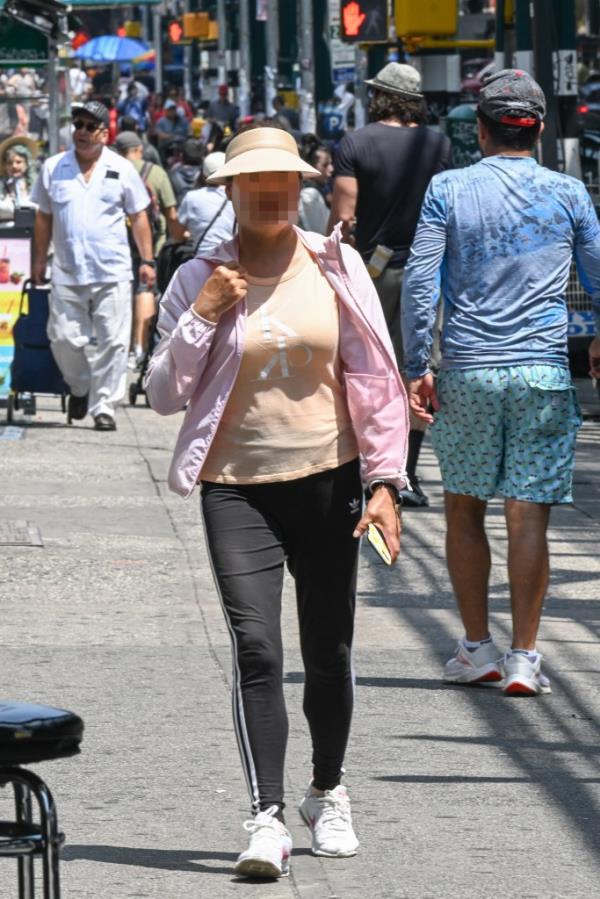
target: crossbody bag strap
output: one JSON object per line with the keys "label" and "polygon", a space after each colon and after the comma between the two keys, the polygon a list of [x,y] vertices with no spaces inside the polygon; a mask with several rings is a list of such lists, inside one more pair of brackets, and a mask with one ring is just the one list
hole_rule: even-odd
{"label": "crossbody bag strap", "polygon": [[146,161],[144,164],[140,173],[141,178],[145,186],[147,185],[147,181],[154,163]]}
{"label": "crossbody bag strap", "polygon": [[201,236],[198,241],[194,250],[194,256],[196,255],[205,237],[221,214],[226,205],[229,199],[226,196],[220,207],[212,219],[203,232]]}

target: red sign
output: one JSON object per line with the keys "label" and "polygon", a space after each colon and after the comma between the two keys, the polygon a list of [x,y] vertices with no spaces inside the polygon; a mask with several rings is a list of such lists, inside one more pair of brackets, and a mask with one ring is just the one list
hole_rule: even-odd
{"label": "red sign", "polygon": [[355,37],[359,35],[361,27],[367,15],[362,12],[359,3],[354,0],[343,8],[343,23],[344,33],[350,37]]}
{"label": "red sign", "polygon": [[184,35],[183,26],[179,20],[172,20],[168,25],[167,31],[169,39],[172,43],[179,43],[182,39]]}
{"label": "red sign", "polygon": [[357,43],[387,43],[389,38],[388,21],[388,0],[340,0],[341,36],[342,40]]}

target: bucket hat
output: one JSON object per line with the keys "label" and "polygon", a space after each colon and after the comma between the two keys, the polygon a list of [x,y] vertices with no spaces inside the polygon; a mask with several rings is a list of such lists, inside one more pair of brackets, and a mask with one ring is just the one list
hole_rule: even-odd
{"label": "bucket hat", "polygon": [[39,146],[33,139],[23,136],[11,136],[0,143],[0,177],[6,177],[6,163],[5,156],[8,150],[14,149],[18,152],[19,146],[28,152],[24,153],[28,158],[28,162],[36,159],[39,153]]}
{"label": "bucket hat", "polygon": [[377,90],[409,98],[422,99],[423,95],[421,88],[421,75],[412,65],[390,62],[379,71],[373,79],[366,80],[365,84]]}
{"label": "bucket hat", "polygon": [[544,118],[546,111],[546,101],[542,88],[528,73],[517,69],[504,69],[489,77],[481,89],[478,100],[477,109],[491,120],[504,124],[525,127],[531,127],[537,124]]}
{"label": "bucket hat", "polygon": [[224,184],[228,178],[242,174],[265,172],[298,172],[308,178],[319,177],[321,173],[315,168],[302,160],[295,140],[288,132],[277,128],[264,127],[247,130],[234,137],[227,146],[225,156],[225,163],[206,179],[208,184]]}

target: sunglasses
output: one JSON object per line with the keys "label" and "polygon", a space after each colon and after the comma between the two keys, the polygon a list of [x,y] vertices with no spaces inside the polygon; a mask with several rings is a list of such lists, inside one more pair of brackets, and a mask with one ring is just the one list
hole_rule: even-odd
{"label": "sunglasses", "polygon": [[96,124],[82,120],[78,119],[73,121],[73,126],[75,131],[86,129],[85,130],[90,133],[93,133],[104,128],[104,124]]}

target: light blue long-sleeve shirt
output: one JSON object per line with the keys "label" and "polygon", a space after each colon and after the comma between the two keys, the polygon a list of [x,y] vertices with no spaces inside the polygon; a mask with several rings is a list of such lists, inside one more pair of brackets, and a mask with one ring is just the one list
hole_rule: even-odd
{"label": "light blue long-sleeve shirt", "polygon": [[429,369],[433,327],[440,289],[443,297],[442,366],[445,370],[541,363],[568,366],[566,290],[573,256],[584,288],[592,299],[598,333],[600,329],[600,224],[586,188],[578,179],[543,168],[533,157],[491,156],[468,168],[441,173],[432,179],[423,203],[420,219],[403,281],[402,326],[407,376],[416,379]]}

